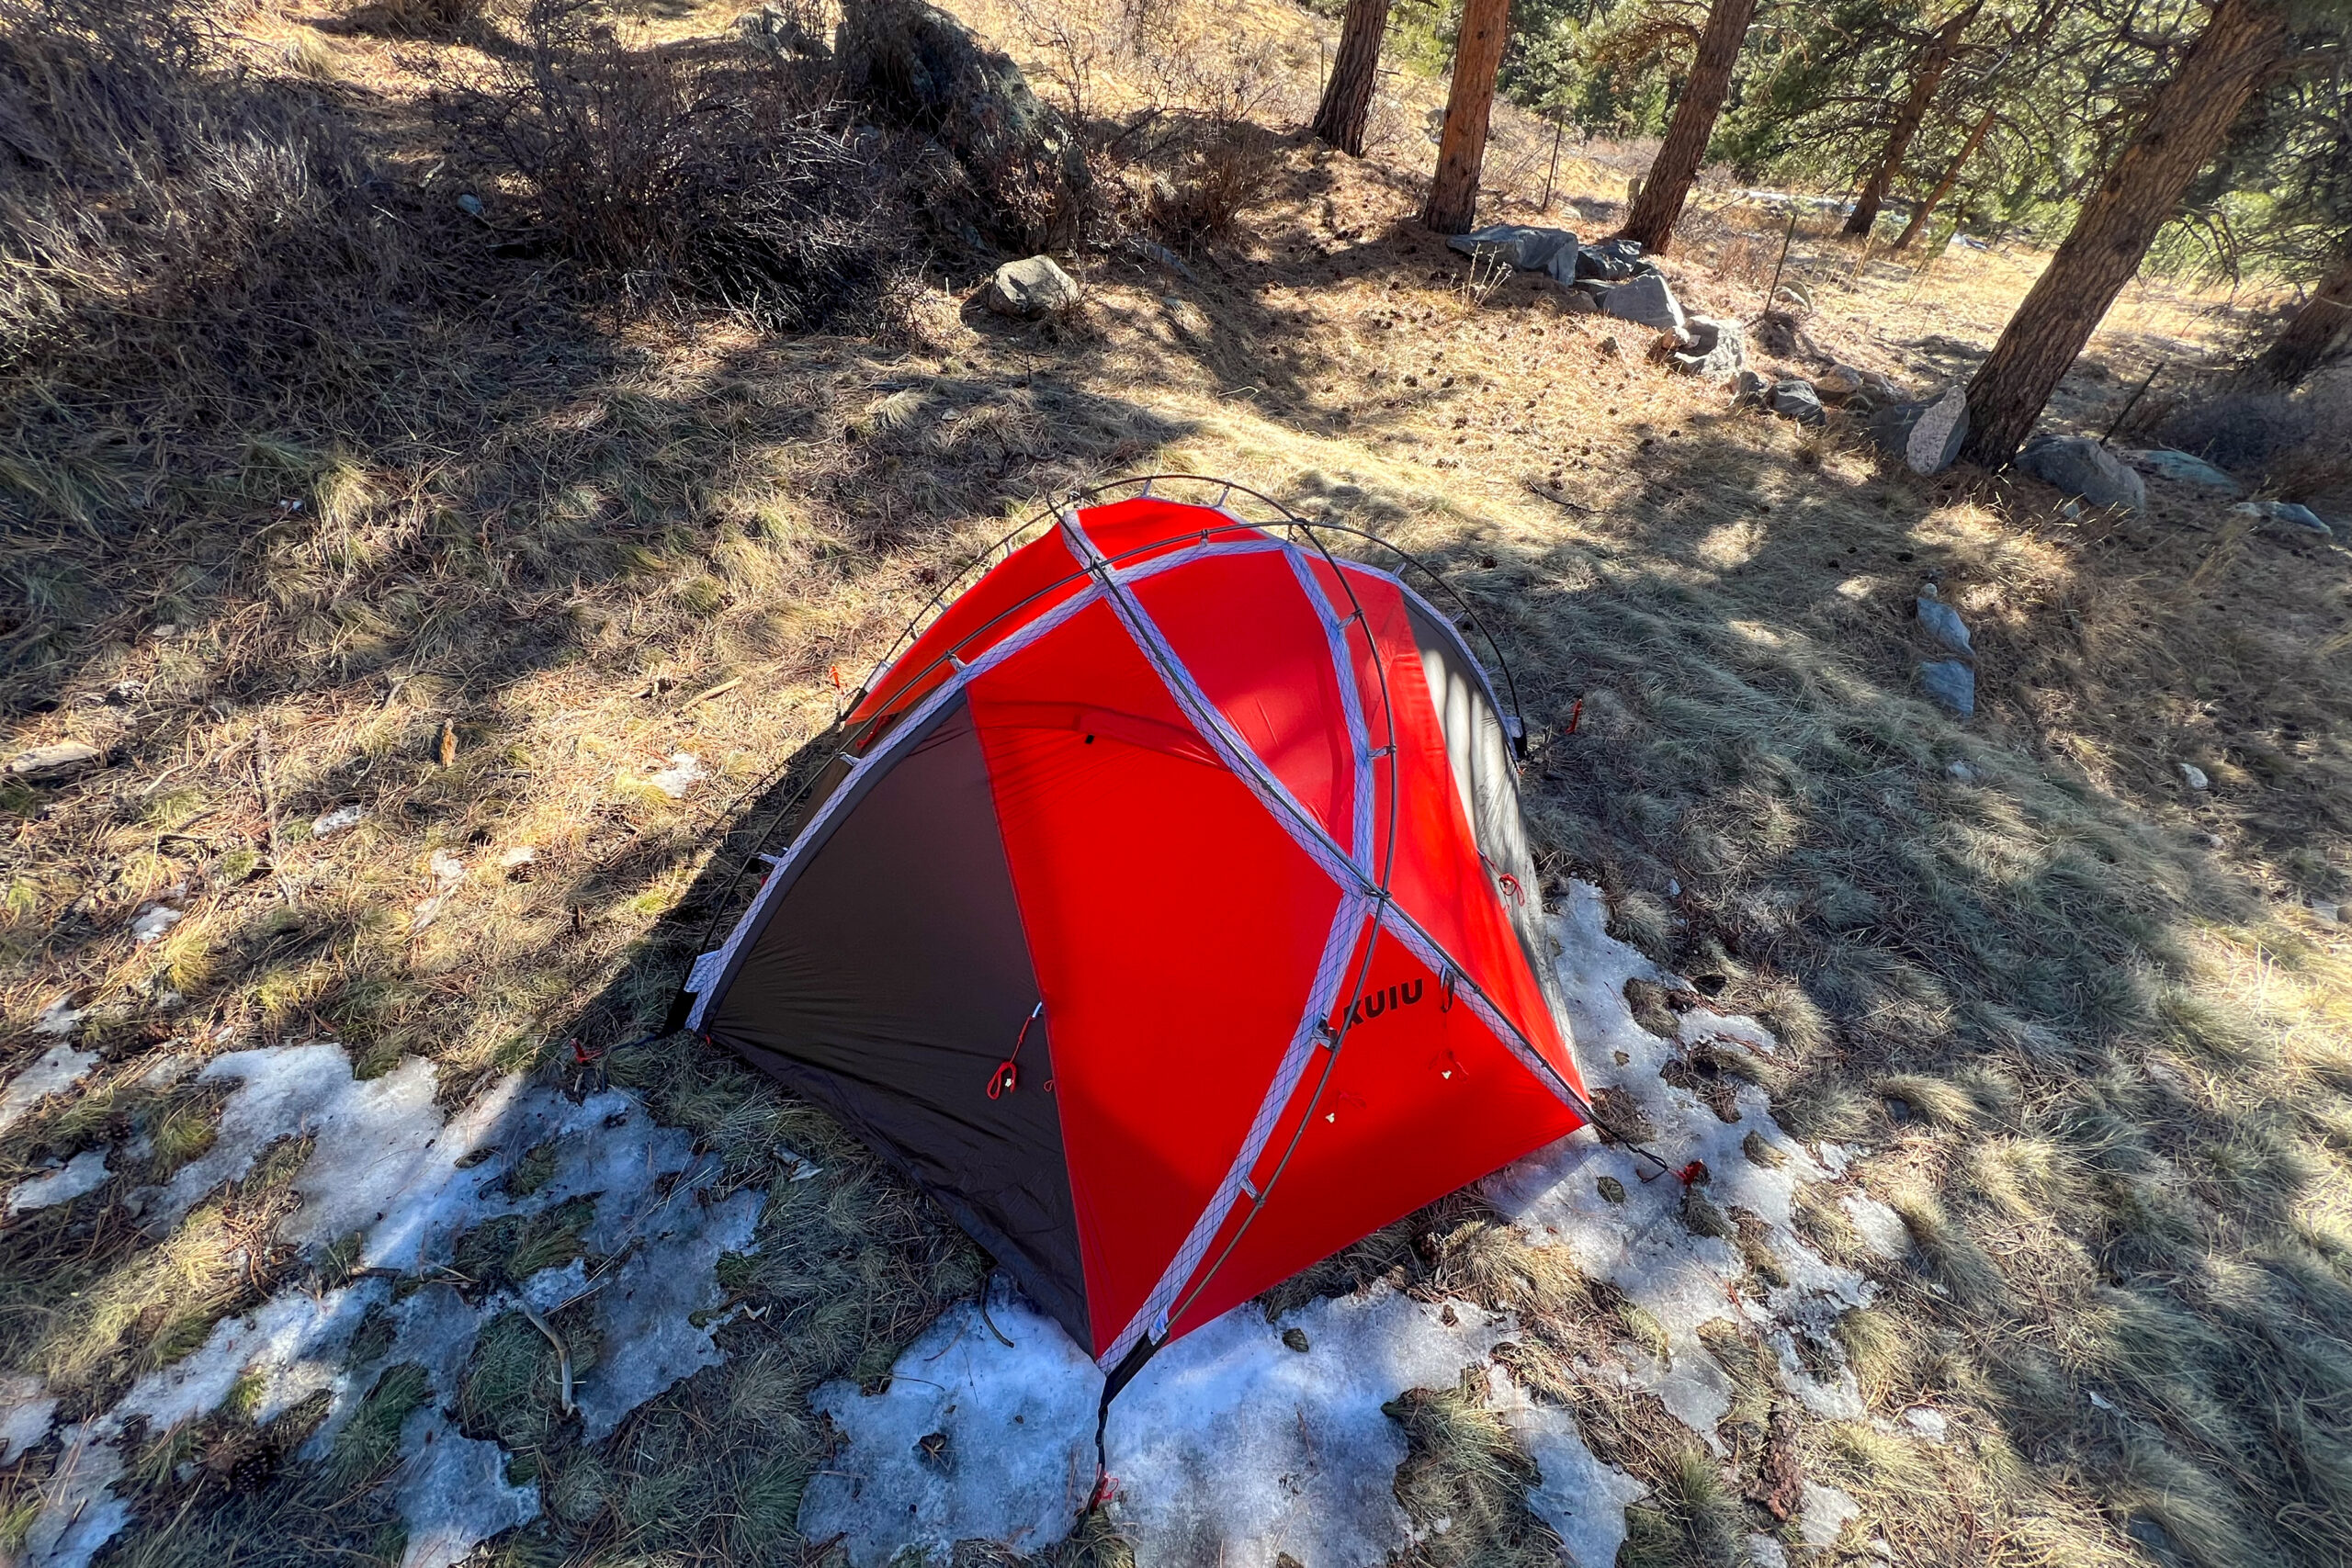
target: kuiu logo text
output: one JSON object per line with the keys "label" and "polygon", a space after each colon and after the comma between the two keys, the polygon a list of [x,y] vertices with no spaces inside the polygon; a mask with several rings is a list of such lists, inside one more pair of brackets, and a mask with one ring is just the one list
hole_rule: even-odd
{"label": "kuiu logo text", "polygon": [[1418,1002],[1423,995],[1424,982],[1418,978],[1369,993],[1358,998],[1348,1015],[1347,1025],[1352,1027],[1382,1016],[1385,1012]]}

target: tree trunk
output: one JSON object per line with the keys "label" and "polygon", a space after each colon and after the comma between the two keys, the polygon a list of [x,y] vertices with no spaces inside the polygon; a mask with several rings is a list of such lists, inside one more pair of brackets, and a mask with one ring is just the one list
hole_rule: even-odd
{"label": "tree trunk", "polygon": [[1351,156],[1362,157],[1368,114],[1376,85],[1379,61],[1391,0],[1348,0],[1332,71],[1310,130],[1316,137]]}
{"label": "tree trunk", "polygon": [[1436,175],[1422,219],[1426,227],[1442,234],[1459,234],[1473,227],[1495,82],[1508,36],[1510,0],[1465,0],[1456,47]]}
{"label": "tree trunk", "polygon": [[2284,390],[2297,386],[2329,356],[2333,347],[2347,339],[2347,329],[2352,327],[2352,252],[2347,252],[2333,274],[2301,309],[2278,337],[2250,368],[2249,375]]}
{"label": "tree trunk", "polygon": [[1994,349],[1969,384],[1969,456],[1991,468],[2007,463],[2030,432],[2053,388],[2071,367],[2116,296],[2136,271],[2154,236],[2174,213],[2189,183],[2211,156],[2254,88],[2281,57],[2288,42],[2285,11],[2278,0],[2217,0],[2205,29],[2154,99],[2146,118],[2097,189],[2086,198],[2074,229],[2007,323]]}
{"label": "tree trunk", "polygon": [[1966,164],[1978,149],[1997,118],[1997,106],[1986,109],[1948,165],[1938,184],[1925,198],[1915,206],[1905,228],[1892,245],[1890,254],[1904,251],[1924,229],[1930,216],[1956,186]]}
{"label": "tree trunk", "polygon": [[1892,124],[1883,153],[1863,186],[1843,231],[1849,236],[1866,236],[1871,231],[1889,186],[1898,178],[1904,160],[1965,30],[1980,10],[1981,0],[1965,6],[1942,26],[1924,49],[1908,95]]}
{"label": "tree trunk", "polygon": [[1735,64],[1757,0],[1713,0],[1682,96],[1678,103],[1663,142],[1619,235],[1639,243],[1649,254],[1668,251],[1673,230],[1702,162],[1729,87]]}

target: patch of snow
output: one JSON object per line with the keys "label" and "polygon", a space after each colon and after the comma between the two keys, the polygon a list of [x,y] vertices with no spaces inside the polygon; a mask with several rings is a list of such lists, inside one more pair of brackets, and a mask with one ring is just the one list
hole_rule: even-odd
{"label": "patch of snow", "polygon": [[1570,1568],[1612,1568],[1627,1533],[1623,1511],[1645,1495],[1645,1488],[1624,1472],[1597,1459],[1584,1443],[1571,1412],[1561,1407],[1534,1404],[1498,1371],[1489,1376],[1495,1390],[1491,1403],[1538,1468],[1539,1481],[1527,1496],[1532,1512],[1560,1538]]}
{"label": "patch of snow", "polygon": [[649,775],[646,781],[673,799],[683,798],[695,783],[707,775],[704,765],[690,753],[681,751],[671,754],[663,769]]}
{"label": "patch of snow", "polygon": [[70,1089],[83,1078],[100,1059],[96,1052],[83,1052],[62,1043],[50,1048],[8,1083],[5,1091],[0,1093],[0,1130],[5,1130],[28,1113],[44,1097]]}
{"label": "patch of snow", "polygon": [[366,813],[360,806],[351,805],[332,810],[315,818],[311,826],[312,838],[324,839],[356,825],[365,818]]}
{"label": "patch of snow", "polygon": [[32,1373],[0,1373],[0,1466],[11,1465],[26,1450],[42,1440],[48,1431],[58,1404],[57,1398],[47,1394],[45,1380]]}
{"label": "patch of snow", "polygon": [[[1106,1441],[1110,1469],[1120,1482],[1119,1518],[1143,1568],[1212,1568],[1218,1563],[1267,1563],[1282,1551],[1317,1568],[1369,1568],[1408,1542],[1408,1522],[1393,1492],[1396,1471],[1408,1455],[1404,1432],[1381,1408],[1407,1389],[1455,1387],[1464,1370],[1484,1363],[1514,1325],[1466,1302],[1453,1303],[1453,1325],[1440,1305],[1411,1300],[1383,1284],[1361,1296],[1316,1301],[1270,1325],[1260,1312],[1238,1308],[1173,1343],[1150,1360],[1111,1408]],[[1300,1355],[1282,1342],[1291,1327],[1305,1332],[1310,1349]]]}
{"label": "patch of snow", "polygon": [[11,1215],[70,1201],[103,1185],[107,1176],[107,1150],[89,1149],[80,1152],[56,1170],[20,1184],[7,1197],[6,1213]]}
{"label": "patch of snow", "polygon": [[31,1026],[32,1032],[41,1035],[62,1038],[72,1036],[86,1014],[86,1010],[73,1008],[70,995],[53,999],[37,1017]]}
{"label": "patch of snow", "polygon": [[535,863],[537,857],[536,848],[528,845],[512,846],[500,854],[497,863],[501,869],[511,870]]}
{"label": "patch of snow", "polygon": [[143,906],[130,923],[130,930],[136,944],[146,945],[160,940],[171,928],[184,919],[184,912],[160,901]]}
{"label": "patch of snow", "polygon": [[1942,1411],[1928,1406],[1916,1406],[1903,1412],[1902,1422],[1915,1433],[1930,1443],[1940,1444],[1946,1441],[1949,1434],[1949,1419]]}
{"label": "patch of snow", "polygon": [[1908,1229],[1900,1213],[1883,1202],[1861,1193],[1852,1193],[1842,1200],[1841,1206],[1866,1247],[1876,1256],[1890,1261],[1901,1261],[1910,1251],[1911,1240]]}
{"label": "patch of snow", "polygon": [[1848,1523],[1860,1517],[1860,1506],[1847,1492],[1808,1480],[1803,1483],[1798,1532],[1805,1544],[1819,1551],[1834,1547]]}
{"label": "patch of snow", "polygon": [[[1794,1194],[1801,1184],[1832,1178],[1844,1168],[1844,1151],[1816,1156],[1776,1124],[1763,1089],[1743,1081],[1732,1089],[1733,1122],[1659,1076],[1683,1044],[1729,1041],[1770,1059],[1780,1048],[1756,1021],[1693,1009],[1679,1021],[1678,1042],[1663,1041],[1635,1021],[1623,995],[1628,979],[1682,986],[1606,931],[1606,907],[1598,887],[1571,882],[1554,924],[1556,964],[1577,1054],[1591,1087],[1615,1089],[1632,1101],[1657,1133],[1648,1146],[1668,1167],[1667,1174],[1587,1128],[1488,1179],[1487,1194],[1533,1244],[1566,1247],[1582,1272],[1615,1282],[1665,1330],[1668,1349],[1664,1359],[1632,1358],[1632,1377],[1722,1453],[1714,1427],[1729,1408],[1733,1385],[1699,1338],[1700,1328],[1718,1319],[1762,1333],[1792,1391],[1815,1413],[1850,1418],[1863,1413],[1858,1387],[1829,1330],[1843,1314],[1870,1301],[1875,1291],[1860,1275],[1823,1259],[1793,1229]],[[1745,1212],[1761,1223],[1761,1242],[1790,1283],[1758,1289],[1738,1249],[1724,1238],[1695,1234],[1684,1222],[1685,1187],[1677,1175],[1697,1162],[1705,1167],[1704,1199],[1728,1218]],[[1800,1335],[1815,1360],[1836,1370],[1826,1381],[1815,1377],[1798,1352]],[[1745,1150],[1751,1135],[1780,1157],[1775,1165],[1758,1164]],[[1600,1176],[1614,1177],[1625,1201],[1611,1202],[1598,1190]]]}
{"label": "patch of snow", "polygon": [[1012,1292],[995,1289],[988,1314],[1014,1346],[1007,1348],[989,1329],[976,1303],[946,1312],[899,1358],[888,1388],[869,1397],[847,1381],[820,1387],[810,1401],[848,1440],[823,1470],[810,1478],[798,1517],[800,1534],[817,1541],[839,1535],[854,1568],[880,1568],[910,1546],[944,1561],[957,1540],[984,1539],[1026,1553],[1061,1540],[1089,1499],[1095,1479],[1094,1424],[1102,1375],[1058,1326]]}
{"label": "patch of snow", "polygon": [[[688,1134],[658,1125],[628,1094],[610,1090],[575,1105],[553,1089],[509,1077],[446,1120],[435,1105],[433,1065],[414,1059],[379,1079],[356,1081],[339,1046],[314,1043],[234,1053],[208,1064],[201,1079],[234,1082],[212,1147],[170,1183],[141,1194],[164,1215],[176,1217],[220,1182],[243,1176],[267,1145],[288,1134],[315,1134],[315,1148],[292,1185],[302,1201],[279,1233],[315,1256],[336,1238],[359,1234],[359,1264],[419,1273],[447,1265],[459,1235],[495,1215],[536,1212],[575,1196],[594,1201],[583,1240],[600,1273],[583,1258],[526,1280],[520,1296],[550,1311],[594,1288],[590,1306],[605,1355],[582,1381],[579,1400],[595,1436],[608,1432],[628,1411],[720,1357],[709,1328],[689,1321],[723,1299],[713,1268],[721,1252],[749,1249],[764,1197],[756,1190],[707,1202],[716,1162],[697,1161]],[[213,1410],[243,1379],[258,1384],[255,1417],[264,1421],[323,1390],[329,1413],[301,1452],[322,1457],[386,1366],[413,1361],[426,1368],[432,1397],[408,1418],[390,1486],[409,1532],[403,1568],[448,1568],[487,1539],[538,1515],[537,1488],[507,1485],[505,1450],[458,1432],[452,1416],[460,1378],[486,1323],[514,1307],[515,1294],[499,1292],[474,1307],[445,1285],[428,1285],[395,1301],[391,1280],[374,1276],[330,1292],[289,1288],[243,1316],[222,1320],[198,1351],[141,1380],[109,1411],[75,1429],[76,1454],[47,1489],[26,1551],[28,1568],[84,1568],[129,1517],[109,1489],[122,1464],[111,1443],[135,1416],[159,1430]],[[526,1199],[507,1196],[503,1179],[524,1151],[553,1141],[554,1176]],[[391,1330],[390,1348],[364,1365],[345,1363],[356,1327],[377,1307]]]}
{"label": "patch of snow", "polygon": [[1772,1536],[1752,1532],[1746,1540],[1747,1556],[1751,1568],[1790,1568],[1786,1549]]}
{"label": "patch of snow", "polygon": [[413,906],[412,929],[423,930],[431,923],[465,877],[466,868],[462,860],[447,849],[435,849],[429,857],[428,869],[435,883],[435,891]]}

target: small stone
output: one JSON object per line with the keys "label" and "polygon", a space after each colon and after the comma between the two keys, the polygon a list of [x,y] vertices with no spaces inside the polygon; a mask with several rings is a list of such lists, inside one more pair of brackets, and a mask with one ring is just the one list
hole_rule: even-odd
{"label": "small stone", "polygon": [[1283,1331],[1281,1340],[1287,1348],[1298,1353],[1307,1353],[1310,1348],[1308,1337],[1303,1329],[1294,1326]]}
{"label": "small stone", "polygon": [[1741,369],[1734,378],[1735,406],[1763,403],[1771,388],[1771,381],[1752,369]]}
{"label": "small stone", "polygon": [[2194,764],[2184,761],[2177,763],[2177,768],[2186,786],[2192,791],[2204,791],[2210,787],[2210,781],[2207,774],[2199,768]]}
{"label": "small stone", "polygon": [[1919,666],[1918,676],[1923,689],[1936,701],[1960,717],[1973,717],[1974,703],[1974,675],[1969,665],[1955,660],[1928,662]]}
{"label": "small stone", "polygon": [[1963,783],[1974,783],[1982,776],[1976,769],[1965,761],[1956,760],[1948,764],[1946,771],[1951,777]]}
{"label": "small stone", "polygon": [[1079,285],[1051,257],[1035,255],[998,266],[983,297],[988,309],[997,313],[1024,319],[1038,319],[1070,308],[1080,298]]}
{"label": "small stone", "polygon": [[2144,480],[2098,441],[2083,436],[2041,435],[2028,444],[2016,458],[2017,468],[2098,508],[2119,508],[2135,513],[2144,511],[2146,502]]}
{"label": "small stone", "polygon": [[1865,373],[1853,366],[1838,363],[1813,379],[1815,390],[1824,402],[1840,403],[1864,389],[1866,383]]}
{"label": "small stone", "polygon": [[1621,1180],[1613,1176],[1604,1175],[1599,1178],[1596,1184],[1599,1194],[1606,1201],[1613,1204],[1622,1204],[1626,1201],[1626,1191]]}
{"label": "small stone", "polygon": [[1556,300],[1562,310],[1572,314],[1587,314],[1599,313],[1600,307],[1597,299],[1589,291],[1577,288],[1569,288],[1558,291]]}
{"label": "small stone", "polygon": [[1774,384],[1770,395],[1770,406],[1775,413],[1805,425],[1816,426],[1826,423],[1826,413],[1812,384],[1801,378],[1788,378]]}
{"label": "small stone", "polygon": [[1621,347],[1618,340],[1612,333],[1600,338],[1597,345],[1599,352],[1605,357],[1615,358],[1621,355]]}
{"label": "small stone", "polygon": [[1969,630],[1957,612],[1939,599],[1924,592],[1916,599],[1917,617],[1922,627],[1933,640],[1950,651],[1962,656],[1973,658],[1973,649]]}
{"label": "small stone", "polygon": [[104,754],[98,749],[82,742],[69,741],[31,749],[17,755],[8,764],[9,773],[38,783],[63,779],[97,763]]}

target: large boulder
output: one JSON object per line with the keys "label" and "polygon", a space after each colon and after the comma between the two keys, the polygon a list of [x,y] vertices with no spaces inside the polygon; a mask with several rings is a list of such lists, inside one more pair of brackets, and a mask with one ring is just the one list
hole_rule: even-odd
{"label": "large boulder", "polygon": [[1049,256],[1036,255],[998,266],[984,293],[984,302],[990,310],[1003,315],[1034,320],[1070,308],[1080,298],[1079,284]]}
{"label": "large boulder", "polygon": [[2144,480],[2098,442],[2087,437],[2046,435],[2035,437],[2017,455],[2016,468],[2097,507],[2144,511],[2146,501]]}
{"label": "large boulder", "polygon": [[2256,526],[2290,533],[2300,533],[2332,539],[2335,533],[2329,524],[2309,509],[2299,504],[2273,500],[2262,500],[2239,503],[2230,508],[2231,513],[2253,518]]}
{"label": "large boulder", "polygon": [[1033,248],[1073,239],[1091,183],[1082,146],[1058,112],[1038,100],[1012,59],[982,44],[950,14],[922,0],[846,0],[836,34],[835,50],[844,91],[880,115],[933,134],[956,155],[995,209],[997,224],[1008,237]]}
{"label": "large boulder", "polygon": [[1687,345],[1690,341],[1688,320],[1663,276],[1647,272],[1611,288],[1600,301],[1604,313],[1641,324],[1672,336],[1679,344]]}
{"label": "large boulder", "polygon": [[1689,350],[1673,355],[1674,367],[1711,381],[1730,380],[1747,367],[1744,332],[1737,321],[1692,315],[1686,318],[1690,339]]}
{"label": "large boulder", "polygon": [[1964,388],[1955,385],[1936,400],[1893,403],[1871,412],[1867,428],[1873,440],[1922,476],[1940,472],[1955,461],[1970,430]]}
{"label": "large boulder", "polygon": [[1479,259],[1498,259],[1520,270],[1544,270],[1563,283],[1574,281],[1577,238],[1572,231],[1557,228],[1504,224],[1490,226],[1448,239],[1448,246]]}
{"label": "large boulder", "polygon": [[2169,448],[2157,448],[2149,450],[2124,452],[2123,458],[2142,472],[2217,491],[2233,500],[2245,492],[2234,478],[2199,457]]}

